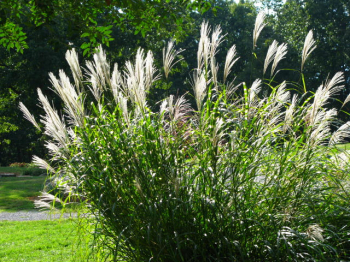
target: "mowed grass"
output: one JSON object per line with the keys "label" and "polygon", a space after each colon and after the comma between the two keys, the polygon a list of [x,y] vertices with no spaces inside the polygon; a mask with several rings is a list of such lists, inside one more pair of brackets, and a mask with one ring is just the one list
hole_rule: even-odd
{"label": "mowed grass", "polygon": [[[0,262],[37,261],[98,261],[98,257],[91,254],[89,244],[92,240],[90,235],[81,227],[85,220],[73,219],[59,219],[49,221],[45,220],[41,221],[0,221]],[[45,177],[11,177],[7,178],[0,178],[0,212],[19,211],[34,210],[34,205],[32,200],[39,195],[44,186]]]}
{"label": "mowed grass", "polygon": [[96,257],[93,258],[90,253],[88,244],[92,238],[87,235],[83,236],[77,233],[77,220],[69,219],[65,220],[46,221],[0,221],[0,262],[12,262],[26,261],[30,262],[37,261],[53,262],[58,261],[97,261]]}
{"label": "mowed grass", "polygon": [[42,191],[46,177],[0,177],[0,212],[11,212],[23,210],[34,210],[34,199],[40,195],[40,191]]}
{"label": "mowed grass", "polygon": [[338,144],[336,147],[341,150],[350,150],[350,143],[346,143],[348,144]]}

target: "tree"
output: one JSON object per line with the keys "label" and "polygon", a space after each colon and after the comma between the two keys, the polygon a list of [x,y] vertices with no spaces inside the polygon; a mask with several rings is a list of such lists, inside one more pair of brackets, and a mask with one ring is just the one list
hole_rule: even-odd
{"label": "tree", "polygon": [[0,4],[0,43],[9,50],[14,49],[22,53],[24,49],[28,48],[27,41],[27,36],[23,29],[22,23],[35,27],[46,26],[51,30],[56,16],[65,19],[68,24],[68,38],[73,35],[77,34],[87,41],[80,46],[87,54],[95,49],[100,43],[108,45],[115,39],[111,36],[112,28],[117,27],[124,30],[132,27],[135,34],[139,33],[143,36],[154,28],[159,29],[168,24],[176,24],[178,32],[182,31],[183,14],[182,8],[193,9],[204,12],[211,8],[210,0],[198,0],[194,1],[186,0],[177,1],[169,0],[165,1],[159,0],[149,0],[145,1],[139,0],[97,0],[93,1],[87,0],[29,0],[31,1],[19,0],[14,3],[13,0],[3,0]]}
{"label": "tree", "polygon": [[349,1],[343,0],[288,0],[280,9],[277,16],[276,31],[282,35],[285,42],[287,42],[294,60],[301,59],[302,41],[309,30],[313,30],[316,41],[317,48],[311,56],[305,69],[305,75],[310,77],[306,78],[309,87],[315,89],[320,83],[321,79],[326,79],[328,74],[332,75],[337,71],[341,70],[345,73],[347,84],[347,90],[349,90],[350,78],[350,60],[349,56],[350,50],[350,5]]}
{"label": "tree", "polygon": [[[21,113],[18,109],[18,104],[20,100],[25,100],[28,107],[32,109],[34,114],[38,115],[39,111],[35,110],[37,102],[34,98],[36,94],[36,88],[39,87],[45,89],[45,93],[52,101],[53,92],[46,88],[50,85],[48,78],[48,72],[58,73],[57,68],[69,69],[64,60],[64,54],[67,48],[67,44],[63,45],[66,32],[65,24],[62,22],[56,24],[50,32],[47,27],[40,27],[36,28],[23,26],[23,31],[30,36],[27,42],[29,49],[25,50],[22,54],[13,50],[7,50],[1,46],[0,51],[0,123],[1,128],[0,131],[0,165],[7,165],[13,162],[30,162],[33,154],[44,155],[42,136],[37,133],[23,118]],[[54,99],[56,109],[60,110],[60,103]]]}
{"label": "tree", "polygon": [[[52,72],[57,75],[59,67],[67,71],[68,66],[64,58],[65,50],[75,48],[79,53],[81,59],[84,51],[79,47],[85,46],[84,52],[89,53],[95,45],[103,44],[108,50],[110,62],[121,64],[133,58],[138,47],[154,50],[157,54],[156,61],[160,69],[162,59],[161,55],[164,44],[163,39],[169,39],[174,37],[180,40],[185,38],[191,28],[192,20],[189,15],[190,11],[189,7],[180,1],[167,1],[162,8],[174,11],[173,18],[177,17],[182,21],[180,32],[176,23],[164,23],[148,29],[143,36],[141,31],[135,35],[137,17],[133,20],[129,17],[119,24],[114,23],[112,27],[108,24],[112,19],[110,15],[96,14],[95,19],[96,25],[89,20],[88,26],[82,23],[81,13],[73,8],[78,2],[69,2],[65,9],[55,8],[55,3],[62,3],[66,1],[52,1],[46,6],[47,16],[43,16],[41,21],[38,12],[28,7],[33,1],[27,3],[27,6],[23,6],[26,2],[19,1],[16,5],[10,6],[10,1],[0,2],[2,6],[8,5],[5,11],[5,22],[9,20],[6,16],[8,12],[12,15],[12,24],[19,26],[24,37],[22,42],[15,38],[10,39],[2,36],[2,44],[0,48],[0,96],[1,100],[0,113],[0,165],[6,165],[12,162],[30,162],[33,154],[41,156],[45,154],[43,147],[43,137],[38,135],[22,116],[18,108],[19,100],[23,101],[35,115],[40,115],[36,108],[37,101],[35,98],[37,86],[44,89],[50,101],[54,98],[53,93],[45,87],[50,85],[47,73]],[[113,45],[107,46],[108,42],[103,42],[98,35],[93,43],[89,42],[90,36],[81,37],[83,30],[100,30],[104,26],[108,27],[108,33],[113,40]],[[171,86],[171,82],[166,86],[154,86],[158,90],[153,93],[160,98],[165,91]],[[62,110],[60,101],[53,100],[55,107],[58,111]],[[94,1],[87,1],[84,7],[85,12],[92,5]],[[198,5],[200,1],[188,4],[198,4],[192,8],[205,8]],[[149,6],[157,4],[150,1]],[[17,51],[16,43],[20,45]],[[15,44],[11,45],[12,40]]]}

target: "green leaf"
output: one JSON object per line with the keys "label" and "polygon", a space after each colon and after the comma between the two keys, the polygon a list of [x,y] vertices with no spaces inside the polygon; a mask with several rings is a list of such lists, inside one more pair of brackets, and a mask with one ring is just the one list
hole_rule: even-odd
{"label": "green leaf", "polygon": [[87,42],[83,43],[81,46],[81,49],[86,49],[90,47],[91,45],[91,43],[85,43]]}
{"label": "green leaf", "polygon": [[[89,54],[90,48],[86,48],[83,52],[83,56],[85,56],[88,52]],[[88,56],[89,56],[89,55],[88,54]]]}

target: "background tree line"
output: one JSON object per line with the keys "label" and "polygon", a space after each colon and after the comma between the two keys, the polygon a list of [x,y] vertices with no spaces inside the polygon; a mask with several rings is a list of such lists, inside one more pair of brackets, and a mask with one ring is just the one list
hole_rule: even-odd
{"label": "background tree line", "polygon": [[[48,73],[52,72],[57,75],[59,69],[69,72],[64,53],[69,49],[75,48],[79,52],[81,61],[88,59],[96,46],[102,44],[108,55],[111,62],[123,65],[125,61],[133,59],[138,47],[153,51],[159,69],[162,64],[162,50],[170,39],[176,40],[178,48],[185,49],[182,53],[184,60],[176,65],[174,72],[165,83],[154,86],[150,100],[156,101],[170,94],[180,95],[192,88],[189,81],[188,69],[195,68],[200,25],[204,19],[212,26],[221,25],[223,33],[227,35],[221,49],[228,49],[235,43],[239,59],[233,69],[236,84],[244,81],[249,85],[257,78],[263,78],[262,70],[266,53],[274,38],[280,43],[284,42],[288,44],[287,58],[281,61],[281,67],[289,70],[281,70],[273,81],[290,80],[290,87],[301,93],[300,62],[304,39],[309,30],[313,30],[317,48],[309,59],[303,71],[308,92],[315,91],[324,79],[340,70],[344,72],[346,80],[346,90],[339,99],[343,101],[350,91],[350,3],[346,0],[283,0],[232,1],[218,0],[178,1],[174,0],[160,1],[119,1],[107,0],[93,1],[43,0],[19,1],[5,0],[0,3],[0,166],[7,165],[13,162],[30,162],[33,154],[44,156],[43,138],[23,117],[18,108],[19,101],[23,102],[31,112],[38,116],[41,112],[37,107],[36,88],[40,87],[54,104],[57,111],[61,109],[60,101],[56,100],[50,88]],[[262,8],[268,16],[268,25],[260,36],[259,41],[253,52],[252,32],[256,15]],[[350,108],[345,106],[341,116],[345,121],[348,117],[346,113]],[[223,63],[225,59],[225,51],[216,60]],[[335,99],[330,106],[340,108],[340,103]],[[150,101],[149,105],[156,108]]]}

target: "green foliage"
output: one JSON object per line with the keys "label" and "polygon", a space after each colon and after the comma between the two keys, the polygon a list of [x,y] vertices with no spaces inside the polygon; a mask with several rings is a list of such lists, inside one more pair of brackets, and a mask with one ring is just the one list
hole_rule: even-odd
{"label": "green foliage", "polygon": [[[14,50],[8,51],[1,46],[0,49],[0,140],[0,166],[6,166],[14,162],[30,162],[33,154],[42,156],[46,153],[43,149],[43,138],[25,121],[21,118],[18,108],[19,100],[23,100],[31,110],[36,111],[36,99],[32,99],[35,94],[37,87],[50,85],[47,76],[48,72],[57,70],[55,68],[64,68],[67,66],[63,58],[66,50],[69,46],[65,38],[67,35],[67,23],[57,21],[54,31],[48,31],[46,27],[32,28],[24,24],[23,29],[31,36],[27,41],[29,48],[22,54],[18,53]],[[49,90],[46,94],[53,97]],[[58,102],[55,107],[60,108]]]}
{"label": "green foliage", "polygon": [[109,46],[109,42],[114,40],[111,36],[113,26],[126,31],[130,25],[136,34],[140,33],[143,37],[154,28],[159,30],[167,24],[175,24],[178,31],[183,31],[182,18],[183,14],[181,9],[196,10],[200,12],[205,12],[211,8],[211,2],[206,0],[201,0],[191,1],[187,0],[177,1],[131,1],[127,0],[117,1],[104,0],[92,1],[43,0],[27,1],[19,0],[14,4],[12,0],[3,0],[0,5],[0,44],[10,50],[16,48],[17,52],[23,53],[24,49],[28,48],[26,41],[27,36],[23,29],[19,24],[24,22],[28,25],[32,24],[37,27],[44,26],[51,27],[57,17],[64,17],[70,25],[70,30],[81,35],[81,37],[87,40],[81,47],[85,54],[93,53],[96,47],[101,43]]}
{"label": "green foliage", "polygon": [[[14,124],[10,122],[11,118],[7,115],[0,115],[0,134],[3,134],[12,132],[17,130],[18,128],[19,127]],[[0,98],[0,111],[8,109],[15,100],[17,96],[10,88],[7,93],[6,91]],[[2,143],[9,144],[11,140],[6,139],[0,139],[0,146]]]}
{"label": "green foliage", "polygon": [[0,45],[2,45],[8,50],[13,49],[11,48],[16,48],[17,52],[23,53],[24,49],[28,48],[26,41],[25,41],[27,37],[24,32],[23,32],[21,27],[13,23],[7,23],[1,28],[0,29]]}

